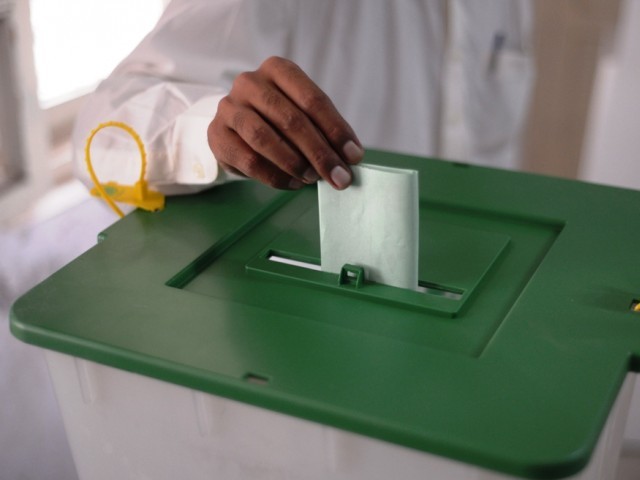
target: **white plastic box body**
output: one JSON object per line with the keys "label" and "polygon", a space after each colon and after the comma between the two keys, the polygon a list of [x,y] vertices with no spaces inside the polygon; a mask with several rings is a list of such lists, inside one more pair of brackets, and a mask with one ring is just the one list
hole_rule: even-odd
{"label": "white plastic box body", "polygon": [[[46,350],[45,354],[60,407],[79,478],[83,480],[173,480],[177,479],[274,480],[506,480],[515,478],[471,465],[235,401],[52,351]],[[582,472],[569,478],[573,480],[609,480],[614,479],[636,375],[629,373],[626,378],[589,464]]]}

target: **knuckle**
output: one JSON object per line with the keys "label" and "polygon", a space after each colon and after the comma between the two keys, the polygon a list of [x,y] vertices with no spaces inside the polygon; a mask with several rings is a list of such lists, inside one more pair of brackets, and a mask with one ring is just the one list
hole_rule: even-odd
{"label": "knuckle", "polygon": [[260,67],[260,68],[268,71],[272,71],[281,67],[286,64],[287,60],[281,57],[273,55],[275,56],[271,56],[264,60]]}
{"label": "knuckle", "polygon": [[326,148],[316,148],[312,153],[309,159],[314,165],[329,165],[335,162],[334,155]]}
{"label": "knuckle", "polygon": [[234,80],[232,86],[232,91],[242,90],[248,87],[254,83],[255,79],[255,72],[249,72],[245,71],[237,75]]}
{"label": "knuckle", "polygon": [[303,96],[301,102],[301,107],[306,111],[311,112],[315,112],[320,111],[326,108],[327,98],[325,94],[318,92],[310,92]]}
{"label": "knuckle", "polygon": [[340,140],[345,137],[345,133],[343,128],[339,125],[334,123],[329,126],[326,130],[325,134],[327,138],[331,141],[336,143]]}
{"label": "knuckle", "polygon": [[253,177],[257,176],[260,172],[260,167],[261,161],[259,156],[254,152],[245,155],[242,161],[242,169],[248,176]]}
{"label": "knuckle", "polygon": [[268,144],[270,135],[268,134],[270,133],[268,127],[265,125],[258,125],[253,128],[251,132],[250,138],[250,142],[254,145],[258,147],[262,147]]}
{"label": "knuckle", "polygon": [[234,113],[231,124],[232,128],[237,132],[239,132],[243,131],[246,121],[246,115],[241,111],[237,111],[239,112]]}
{"label": "knuckle", "polygon": [[233,106],[233,103],[229,96],[225,96],[219,101],[216,114],[214,118],[223,117],[227,115],[231,110]]}
{"label": "knuckle", "polygon": [[281,95],[277,92],[271,89],[267,89],[262,93],[264,103],[268,106],[274,108],[279,108],[282,103],[282,99]]}
{"label": "knuckle", "polygon": [[305,172],[309,165],[299,157],[292,155],[290,156],[284,156],[280,158],[279,162],[279,166],[286,172],[297,178],[302,178]]}
{"label": "knuckle", "polygon": [[293,111],[290,111],[285,113],[283,121],[282,128],[284,131],[293,132],[298,132],[303,129],[305,119],[301,113]]}

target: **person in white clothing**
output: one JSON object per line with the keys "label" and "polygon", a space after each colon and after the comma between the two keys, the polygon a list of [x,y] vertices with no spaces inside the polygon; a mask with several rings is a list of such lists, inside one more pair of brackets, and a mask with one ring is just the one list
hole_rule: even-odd
{"label": "person in white clothing", "polygon": [[[92,128],[107,120],[126,121],[140,134],[150,156],[147,177],[150,186],[166,194],[192,193],[240,176],[249,176],[276,188],[296,189],[322,178],[338,189],[346,188],[351,180],[349,166],[363,159],[364,146],[424,156],[436,156],[505,168],[516,168],[532,79],[531,40],[531,7],[528,0],[348,0],[172,0],[155,28],[97,89],[79,115],[74,132],[76,175],[89,184],[82,148]],[[91,152],[102,181],[135,178],[138,166],[123,156],[123,147],[115,135],[106,130]]]}

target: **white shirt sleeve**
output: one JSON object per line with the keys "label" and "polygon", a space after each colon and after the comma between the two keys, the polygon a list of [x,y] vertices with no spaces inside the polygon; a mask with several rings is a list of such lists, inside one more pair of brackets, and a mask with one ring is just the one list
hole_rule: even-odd
{"label": "white shirt sleeve", "polygon": [[[91,187],[84,154],[85,141],[93,129],[106,121],[120,121],[129,125],[141,136],[149,160],[145,176],[150,187],[166,194],[192,193],[229,180],[240,178],[222,171],[208,145],[207,127],[215,115],[219,100],[227,94],[236,75],[243,71],[256,69],[267,56],[282,53],[285,46],[287,17],[290,12],[284,0],[281,8],[274,8],[274,1],[244,0],[196,1],[175,0],[170,3],[155,28],[97,89],[88,99],[77,119],[73,134],[74,166],[76,176]],[[119,130],[110,128],[99,131],[94,139],[91,149],[91,160],[100,182],[115,181],[122,184],[134,184],[140,173],[139,154],[132,140]]]}

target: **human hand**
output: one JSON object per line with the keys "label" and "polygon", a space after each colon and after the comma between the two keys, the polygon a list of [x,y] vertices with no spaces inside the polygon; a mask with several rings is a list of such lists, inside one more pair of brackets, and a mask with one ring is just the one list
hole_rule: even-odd
{"label": "human hand", "polygon": [[228,171],[250,177],[275,188],[295,190],[306,184],[314,183],[321,177],[338,190],[348,187],[353,179],[348,165],[356,164],[363,158],[364,150],[352,129],[338,112],[327,95],[293,62],[279,57],[270,57],[255,71],[242,73],[235,79],[230,93],[219,102],[218,110],[208,129],[208,143],[220,166]]}

